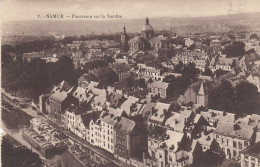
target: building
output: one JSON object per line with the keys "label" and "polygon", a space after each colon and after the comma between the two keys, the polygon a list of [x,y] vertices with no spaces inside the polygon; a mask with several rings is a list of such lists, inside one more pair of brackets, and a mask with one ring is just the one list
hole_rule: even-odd
{"label": "building", "polygon": [[149,20],[147,17],[146,20],[145,25],[142,26],[142,37],[146,40],[148,41],[153,38],[154,34],[154,32],[153,27],[149,24]]}
{"label": "building", "polygon": [[198,106],[202,106],[207,107],[208,105],[208,98],[210,87],[209,89],[208,83],[204,83],[194,82],[196,83],[192,83],[184,93],[183,98],[184,100],[182,101],[186,104],[190,102]]}
{"label": "building", "polygon": [[151,78],[154,80],[158,81],[162,81],[161,78],[162,70],[162,66],[161,64],[157,64],[152,62],[149,62],[145,64],[138,63],[137,66],[138,67],[137,74],[138,77],[141,78],[147,79],[147,80]]}
{"label": "building", "polygon": [[188,38],[186,38],[185,41],[185,46],[189,47],[194,44],[194,41],[192,39]]}
{"label": "building", "polygon": [[170,104],[163,103],[157,102],[154,108],[152,108],[152,115],[149,120],[149,121],[152,126],[159,125],[164,125],[165,122],[170,111]]}
{"label": "building", "polygon": [[220,40],[216,39],[215,39],[211,41],[210,42],[210,46],[213,50],[217,50],[221,49],[221,44]]}
{"label": "building", "polygon": [[121,35],[121,42],[120,43],[121,47],[120,48],[121,52],[125,52],[129,50],[129,47],[128,42],[129,38],[126,32],[126,29],[124,25],[123,30],[123,31]]}
{"label": "building", "polygon": [[154,82],[148,84],[147,86],[150,93],[155,96],[156,95],[160,97],[164,98],[168,97],[171,92],[168,91],[168,88],[170,84],[168,83],[156,81],[152,81]]}
{"label": "building", "polygon": [[142,154],[142,150],[143,146],[142,138],[143,140],[141,132],[138,128],[135,122],[136,121],[131,120],[127,118],[122,117],[118,120],[120,121],[115,125],[114,131],[115,147],[114,153],[116,158],[121,160],[127,163],[129,163],[130,157],[138,155],[141,151]]}
{"label": "building", "polygon": [[61,116],[70,104],[74,103],[77,104],[75,100],[68,92],[60,90],[58,90],[52,94],[49,98],[50,106],[50,110],[48,116],[51,120],[59,124],[61,124]]}
{"label": "building", "polygon": [[46,104],[51,94],[50,93],[48,94],[43,94],[40,96],[39,97],[39,110],[41,113],[48,114],[46,106],[48,105]]}
{"label": "building", "polygon": [[135,36],[134,38],[130,39],[129,43],[130,47],[130,50],[133,52],[144,51],[148,50],[149,46],[148,48],[148,43],[143,37],[139,36]]}
{"label": "building", "polygon": [[124,115],[124,111],[120,109],[114,109],[110,108],[110,110],[106,112],[103,112],[100,117],[100,125],[99,130],[96,131],[95,134],[100,141],[99,147],[100,147],[108,151],[109,152],[114,153],[115,146],[114,132],[115,125],[119,122],[120,118]]}
{"label": "building", "polygon": [[221,121],[217,126],[214,132],[214,137],[219,144],[226,156],[226,158],[233,159],[240,159],[241,153],[241,151],[245,149],[255,142],[255,137],[256,131],[255,133],[254,127],[251,126],[234,123],[223,121]]}
{"label": "building", "polygon": [[231,71],[232,69],[232,67],[233,59],[229,58],[219,58],[218,62],[217,63],[215,68],[217,69],[215,70],[221,69],[225,71]]}
{"label": "building", "polygon": [[201,147],[199,143],[197,141],[193,140],[188,140],[185,135],[184,133],[177,132],[169,130],[165,128],[159,126],[155,126],[148,136],[148,154],[145,159],[144,162],[145,163],[147,167],[165,167],[167,166],[172,167],[179,166],[177,167],[182,167],[193,164],[196,160],[197,156],[201,156]]}
{"label": "building", "polygon": [[259,153],[260,147],[260,142],[259,142],[255,144],[251,146],[250,146],[241,152],[241,167],[259,167],[260,165],[260,151]]}

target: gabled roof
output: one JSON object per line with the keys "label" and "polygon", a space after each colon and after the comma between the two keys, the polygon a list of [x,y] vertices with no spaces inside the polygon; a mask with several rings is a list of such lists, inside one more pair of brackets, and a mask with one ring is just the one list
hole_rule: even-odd
{"label": "gabled roof", "polygon": [[162,123],[164,121],[166,112],[168,112],[169,108],[170,108],[170,104],[163,103],[157,102],[155,108],[156,112],[151,116],[150,121],[154,121]]}
{"label": "gabled roof", "polygon": [[116,109],[110,108],[108,112],[105,112],[100,115],[102,121],[114,126],[120,119],[120,118],[122,115],[124,111],[123,110],[118,108],[119,109]]}

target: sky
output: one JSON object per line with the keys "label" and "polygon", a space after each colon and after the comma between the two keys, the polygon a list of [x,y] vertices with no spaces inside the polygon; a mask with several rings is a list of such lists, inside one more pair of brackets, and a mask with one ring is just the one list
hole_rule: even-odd
{"label": "sky", "polygon": [[[147,17],[153,18],[154,17],[193,17],[210,16],[240,13],[245,13],[260,12],[260,0],[69,0],[2,0],[2,21],[33,20],[39,20],[37,15],[44,16],[47,14],[62,14],[66,16],[72,16],[72,14],[79,15],[108,15],[106,14],[114,15],[116,14],[121,16],[126,19],[137,19]],[[65,19],[72,19],[71,17]]]}

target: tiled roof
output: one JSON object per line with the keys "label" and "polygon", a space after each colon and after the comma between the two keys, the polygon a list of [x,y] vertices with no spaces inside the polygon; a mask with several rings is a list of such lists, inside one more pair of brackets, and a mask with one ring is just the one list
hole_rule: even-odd
{"label": "tiled roof", "polygon": [[213,133],[211,133],[207,135],[202,135],[198,140],[199,143],[203,146],[210,147],[214,139],[214,137]]}
{"label": "tiled roof", "polygon": [[59,90],[59,91],[54,92],[50,97],[50,98],[54,99],[59,102],[63,102],[67,97],[67,92]]}
{"label": "tiled roof", "polygon": [[165,117],[165,112],[169,112],[168,111],[170,107],[170,104],[162,103],[158,102],[155,107],[156,112],[151,116],[150,120],[153,121],[161,122],[162,123],[164,121]]}
{"label": "tiled roof", "polygon": [[115,129],[121,132],[128,133],[126,134],[131,133],[135,126],[135,122],[129,119],[122,117],[118,120],[120,121],[115,125]]}
{"label": "tiled roof", "polygon": [[131,106],[135,105],[139,100],[140,99],[132,96],[129,96],[125,102],[119,107],[126,112],[128,116],[131,112]]}
{"label": "tiled roof", "polygon": [[115,125],[119,120],[123,113],[123,110],[119,109],[116,109],[110,108],[108,112],[101,114],[101,119],[102,121],[107,123],[111,125]]}
{"label": "tiled roof", "polygon": [[246,125],[237,124],[228,122],[221,121],[217,126],[214,132],[214,133],[226,136],[231,136],[229,137],[237,138],[241,139],[250,140],[254,132],[254,131],[253,127]]}

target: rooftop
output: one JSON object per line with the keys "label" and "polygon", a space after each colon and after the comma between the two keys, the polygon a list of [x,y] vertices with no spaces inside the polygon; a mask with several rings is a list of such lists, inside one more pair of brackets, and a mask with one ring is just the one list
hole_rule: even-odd
{"label": "rooftop", "polygon": [[250,146],[241,152],[243,154],[251,156],[256,158],[260,158],[260,142],[259,142],[255,144]]}
{"label": "rooftop", "polygon": [[127,133],[127,134],[132,132],[135,126],[135,122],[129,119],[123,117],[122,116],[117,124],[116,123],[115,129],[125,133]]}

